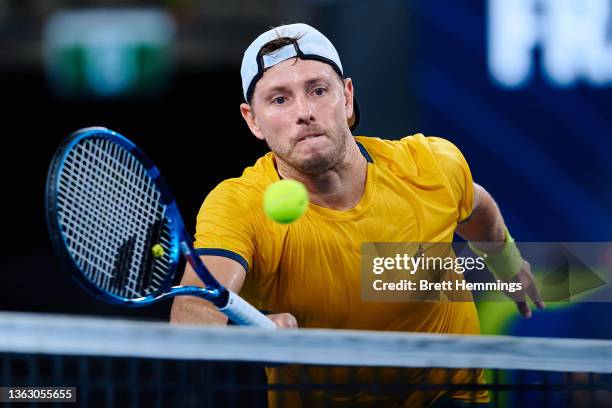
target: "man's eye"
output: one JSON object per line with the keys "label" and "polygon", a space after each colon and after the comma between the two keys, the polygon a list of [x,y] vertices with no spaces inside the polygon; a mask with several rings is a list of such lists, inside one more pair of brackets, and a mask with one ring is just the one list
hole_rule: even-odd
{"label": "man's eye", "polygon": [[285,97],[277,97],[273,99],[273,103],[276,104],[283,104],[285,101]]}
{"label": "man's eye", "polygon": [[325,89],[323,88],[316,88],[314,91],[314,93],[318,96],[320,96],[324,94],[325,93]]}

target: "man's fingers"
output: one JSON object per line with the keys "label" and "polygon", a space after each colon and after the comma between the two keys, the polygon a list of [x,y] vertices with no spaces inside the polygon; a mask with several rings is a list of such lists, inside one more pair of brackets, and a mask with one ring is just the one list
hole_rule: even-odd
{"label": "man's fingers", "polygon": [[519,312],[524,318],[529,318],[532,314],[531,310],[527,301],[527,290],[524,288],[519,291],[511,292],[505,291],[506,296],[507,296],[514,301]]}
{"label": "man's fingers", "polygon": [[522,316],[526,318],[531,318],[532,314],[531,310],[527,302],[523,301],[518,301],[520,302],[516,302],[517,308],[519,312]]}
{"label": "man's fingers", "polygon": [[524,271],[526,279],[524,284],[527,286],[527,293],[529,297],[539,309],[544,309],[545,305],[538,290],[537,286],[536,281],[531,271],[530,264],[527,262],[525,262],[525,271]]}
{"label": "man's fingers", "polygon": [[515,303],[519,312],[523,317],[527,318],[531,317],[532,313],[526,298],[525,290],[521,290],[516,292],[508,294],[508,295]]}
{"label": "man's fingers", "polygon": [[527,318],[531,317],[531,310],[526,300],[525,293],[526,291],[523,290],[514,292],[504,291],[505,294],[513,301],[514,301],[520,314],[524,317]]}
{"label": "man's fingers", "polygon": [[544,309],[545,305],[541,298],[541,297],[534,281],[531,285],[528,289],[528,294],[536,306],[540,309]]}
{"label": "man's fingers", "polygon": [[517,304],[521,302],[525,302],[526,298],[524,289],[520,289],[522,290],[517,290],[513,292],[508,291],[504,291],[504,294]]}
{"label": "man's fingers", "polygon": [[298,326],[296,318],[292,315],[288,313],[282,313],[278,314],[271,314],[266,316],[275,323],[277,327],[282,328],[297,328]]}
{"label": "man's fingers", "polygon": [[532,273],[530,265],[527,261],[523,261],[523,265],[515,277],[509,281],[513,283],[519,283],[522,285],[522,289],[514,292],[504,291],[505,294],[516,303],[517,308],[519,312],[523,317],[528,318],[532,317],[532,312],[528,302],[530,298],[539,309],[544,309],[545,307],[544,303],[542,300]]}
{"label": "man's fingers", "polygon": [[546,307],[545,303],[544,302],[540,296],[540,294],[534,284],[534,286],[529,292],[529,296],[538,309],[545,309]]}

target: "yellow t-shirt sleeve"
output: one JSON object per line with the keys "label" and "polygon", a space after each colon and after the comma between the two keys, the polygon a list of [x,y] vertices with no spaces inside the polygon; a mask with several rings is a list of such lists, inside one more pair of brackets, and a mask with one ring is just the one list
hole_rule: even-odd
{"label": "yellow t-shirt sleeve", "polygon": [[458,204],[459,215],[458,220],[459,223],[467,220],[472,213],[474,197],[474,189],[472,175],[466,160],[460,150],[454,144],[447,140],[437,137],[427,137],[426,139],[435,157],[437,158],[439,166],[448,181],[453,194]]}
{"label": "yellow t-shirt sleeve", "polygon": [[249,188],[244,186],[238,186],[228,180],[217,186],[205,199],[199,211],[197,218],[194,247],[198,255],[215,255],[228,257],[237,261],[248,271],[252,265],[254,253],[254,232],[251,218],[253,201],[252,194],[249,194]]}

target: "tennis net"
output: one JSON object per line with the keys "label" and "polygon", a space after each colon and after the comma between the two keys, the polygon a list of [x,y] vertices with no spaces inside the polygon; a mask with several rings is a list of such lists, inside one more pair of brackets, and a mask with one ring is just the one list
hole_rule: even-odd
{"label": "tennis net", "polygon": [[[612,406],[612,341],[492,336],[463,336],[334,330],[288,330],[268,331],[254,328],[177,326],[164,323],[19,313],[0,313],[0,383],[3,401],[16,406],[24,406],[6,393],[19,387],[73,387],[78,406],[160,406],[234,407],[357,406],[424,406],[447,407],[483,406],[569,406]],[[45,406],[63,404],[60,400],[46,401]]]}

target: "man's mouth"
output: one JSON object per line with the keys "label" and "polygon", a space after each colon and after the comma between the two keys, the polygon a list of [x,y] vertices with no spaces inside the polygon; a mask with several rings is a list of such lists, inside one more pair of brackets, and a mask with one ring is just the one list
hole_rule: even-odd
{"label": "man's mouth", "polygon": [[310,134],[304,135],[299,137],[297,143],[307,140],[322,136],[324,135],[321,133],[312,133]]}

